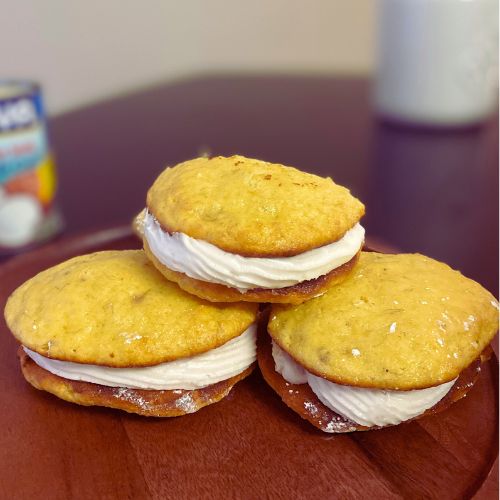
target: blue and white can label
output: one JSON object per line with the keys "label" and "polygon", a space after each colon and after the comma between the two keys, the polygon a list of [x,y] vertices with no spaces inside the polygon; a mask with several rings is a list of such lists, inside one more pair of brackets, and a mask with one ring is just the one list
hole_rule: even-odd
{"label": "blue and white can label", "polygon": [[41,92],[39,86],[31,82],[17,81],[0,81],[0,250],[18,249],[45,239],[55,232],[60,226],[60,218],[53,205],[56,188],[56,173],[47,139],[46,122]]}

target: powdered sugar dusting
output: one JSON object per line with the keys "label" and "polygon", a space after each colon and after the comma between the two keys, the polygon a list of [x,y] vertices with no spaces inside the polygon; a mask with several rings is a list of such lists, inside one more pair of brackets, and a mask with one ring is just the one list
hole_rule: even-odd
{"label": "powdered sugar dusting", "polygon": [[341,416],[336,416],[331,419],[328,423],[322,425],[322,430],[329,433],[337,433],[352,432],[357,430],[355,426],[353,426],[351,422],[344,420]]}
{"label": "powdered sugar dusting", "polygon": [[313,417],[320,417],[319,423],[321,428],[324,432],[331,433],[338,433],[351,432],[357,430],[353,423],[349,421],[338,415],[334,415],[327,421],[324,416],[320,416],[320,410],[314,402],[306,400],[303,405],[308,414]]}
{"label": "powdered sugar dusting", "polygon": [[175,405],[177,408],[185,412],[186,413],[192,413],[196,411],[197,410],[197,406],[193,399],[192,398],[191,394],[188,392],[176,400]]}
{"label": "powdered sugar dusting", "polygon": [[471,314],[467,318],[468,321],[464,321],[463,323],[465,332],[466,331],[469,331],[471,324],[475,322],[476,320],[475,316]]}
{"label": "powdered sugar dusting", "polygon": [[113,392],[113,396],[120,399],[127,401],[135,405],[144,410],[150,409],[150,403],[141,396],[137,394],[135,390],[127,388],[116,388]]}
{"label": "powdered sugar dusting", "polygon": [[315,404],[310,401],[305,401],[304,403],[304,407],[308,413],[314,416],[318,413],[318,409]]}
{"label": "powdered sugar dusting", "polygon": [[123,332],[119,334],[124,338],[124,342],[127,344],[130,344],[134,342],[135,341],[142,339],[142,335],[141,335],[134,333],[127,332]]}
{"label": "powdered sugar dusting", "polygon": [[440,330],[445,331],[446,331],[446,323],[444,321],[438,320],[436,322]]}

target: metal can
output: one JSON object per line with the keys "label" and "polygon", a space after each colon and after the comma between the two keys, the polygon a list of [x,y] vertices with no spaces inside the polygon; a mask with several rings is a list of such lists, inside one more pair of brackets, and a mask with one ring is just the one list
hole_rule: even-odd
{"label": "metal can", "polygon": [[56,173],[51,152],[48,143],[45,117],[40,87],[35,83],[23,81],[0,81],[0,254],[10,254],[45,240],[55,234],[62,227],[62,221],[54,202],[57,183]]}

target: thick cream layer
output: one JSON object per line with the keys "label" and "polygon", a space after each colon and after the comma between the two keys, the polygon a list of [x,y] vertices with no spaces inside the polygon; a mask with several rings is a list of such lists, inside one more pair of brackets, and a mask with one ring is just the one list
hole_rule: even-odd
{"label": "thick cream layer", "polygon": [[242,372],[256,360],[256,324],[252,324],[248,329],[239,336],[219,347],[198,355],[147,367],[129,368],[115,368],[56,360],[45,357],[27,348],[23,347],[28,356],[39,366],[54,374],[67,379],[88,382],[113,387],[158,390],[171,390],[178,389],[191,390],[205,387],[230,378]]}
{"label": "thick cream layer", "polygon": [[291,257],[263,258],[245,257],[225,251],[205,241],[192,238],[183,233],[169,233],[163,230],[152,214],[146,212],[144,219],[144,234],[151,251],[160,262],[172,270],[183,273],[192,278],[235,288],[242,292],[255,288],[276,289],[292,286],[298,283],[317,278],[344,264],[353,258],[363,245],[365,232],[359,222],[338,241]]}
{"label": "thick cream layer", "polygon": [[320,377],[313,375],[293,360],[289,355],[273,342],[272,350],[276,371],[282,375],[289,383],[298,384],[308,383],[311,388],[321,402],[336,413],[354,422],[367,427],[391,425],[395,425],[420,415],[440,401],[450,390],[454,384],[456,379],[438,386],[420,390],[404,391],[373,389],[355,387],[336,384]]}

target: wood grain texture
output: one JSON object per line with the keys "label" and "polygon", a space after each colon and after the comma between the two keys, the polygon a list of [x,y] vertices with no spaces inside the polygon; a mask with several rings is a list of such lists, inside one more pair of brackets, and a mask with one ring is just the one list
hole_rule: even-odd
{"label": "wood grain texture", "polygon": [[[365,498],[368,494],[373,498],[468,498],[481,487],[498,453],[498,372],[496,358],[485,365],[481,378],[466,397],[441,414],[389,429],[344,435],[327,435],[318,431],[287,408],[261,378],[258,372],[236,386],[226,399],[194,414],[172,419],[147,419],[110,410],[72,405],[32,388],[23,380],[15,353],[17,345],[1,320],[0,325],[0,388],[4,404],[0,417],[3,432],[0,450],[0,498],[137,498],[142,499],[185,498]],[[0,307],[14,287],[38,271],[76,254],[108,248],[135,248],[139,242],[124,228],[62,240],[29,254],[13,259],[0,268]]]}

